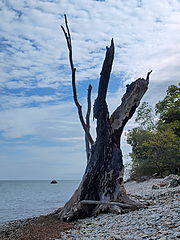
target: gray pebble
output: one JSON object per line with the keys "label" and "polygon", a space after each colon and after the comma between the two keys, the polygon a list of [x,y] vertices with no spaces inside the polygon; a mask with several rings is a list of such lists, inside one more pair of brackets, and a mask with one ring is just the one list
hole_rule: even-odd
{"label": "gray pebble", "polygon": [[74,240],[72,239],[81,240],[152,240],[174,240],[180,239],[180,192],[180,186],[176,187],[176,189],[172,188],[158,188],[153,191],[152,188],[153,185],[159,185],[161,179],[150,179],[149,181],[138,183],[132,182],[128,182],[125,186],[128,194],[133,196],[131,197],[137,201],[140,199],[146,201],[150,201],[150,206],[147,208],[121,215],[107,214],[101,215],[95,218],[95,217],[79,220],[78,224],[80,228],[79,230],[73,229],[63,234],[61,240]]}

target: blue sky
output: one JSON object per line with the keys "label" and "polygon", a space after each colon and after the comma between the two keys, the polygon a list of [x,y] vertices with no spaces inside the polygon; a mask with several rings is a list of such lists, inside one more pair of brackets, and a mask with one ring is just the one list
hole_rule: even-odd
{"label": "blue sky", "polygon": [[[164,97],[168,85],[178,83],[180,74],[180,33],[179,29],[180,23],[180,0],[143,0],[139,1],[133,0],[109,0],[105,1],[85,0],[5,0],[0,2],[0,74],[0,90],[1,94],[0,103],[0,179],[81,179],[86,163],[84,148],[84,134],[78,119],[75,107],[72,100],[71,79],[66,44],[60,25],[64,23],[63,14],[67,14],[68,20],[72,35],[74,63],[77,69],[77,83],[79,99],[85,112],[87,88],[90,82],[93,86],[93,100],[96,96],[99,76],[105,52],[105,47],[109,45],[112,37],[114,38],[116,50],[108,96],[108,103],[111,113],[119,104],[126,84],[139,77],[145,77],[149,70],[153,70],[151,77],[149,90],[143,100],[147,101],[152,105]],[[122,141],[122,146],[125,157],[130,149],[126,143],[124,133]],[[135,125],[132,119],[126,127],[126,131]],[[95,137],[95,122],[92,121],[92,133]]]}

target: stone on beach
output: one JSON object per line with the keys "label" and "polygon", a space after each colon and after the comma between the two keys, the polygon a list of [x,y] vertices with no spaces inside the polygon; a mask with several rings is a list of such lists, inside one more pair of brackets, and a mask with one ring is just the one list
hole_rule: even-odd
{"label": "stone on beach", "polygon": [[[138,200],[140,199],[150,203],[150,207],[136,211],[130,212],[122,215],[108,214],[104,214],[97,217],[94,217],[81,220],[78,221],[78,228],[74,229],[68,230],[62,234],[61,238],[56,240],[96,240],[94,239],[103,240],[144,240],[142,239],[151,240],[176,240],[180,238],[180,186],[169,188],[168,187],[162,188],[159,187],[161,182],[164,180],[161,179],[151,179],[144,182],[127,182],[125,185],[127,192],[133,199]],[[152,189],[152,185],[159,186],[155,189]]]}
{"label": "stone on beach", "polygon": [[180,185],[180,176],[172,174],[168,176],[167,176],[161,181],[160,186],[163,187],[165,186],[170,187],[178,187],[176,186]]}

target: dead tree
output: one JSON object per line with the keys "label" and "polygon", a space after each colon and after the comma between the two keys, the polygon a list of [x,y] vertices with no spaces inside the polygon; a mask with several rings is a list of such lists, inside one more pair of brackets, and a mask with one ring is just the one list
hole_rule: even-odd
{"label": "dead tree", "polygon": [[86,120],[84,120],[82,112],[82,107],[79,103],[77,95],[75,79],[76,68],[74,66],[72,54],[72,48],[71,37],[66,16],[65,17],[65,23],[66,29],[62,26],[61,26],[65,36],[69,53],[69,58],[72,74],[72,80],[73,96],[75,104],[77,107],[80,121],[85,132],[85,136],[87,159],[87,166],[80,185],[71,198],[65,205],[65,206],[57,211],[59,218],[64,220],[69,221],[94,215],[104,212],[122,213],[142,207],[142,205],[133,201],[127,196],[123,183],[123,168],[122,153],[120,147],[120,139],[125,126],[128,121],[133,115],[148,87],[150,71],[147,75],[147,79],[140,78],[128,85],[125,93],[122,99],[122,102],[112,114],[111,116],[109,115],[108,106],[106,102],[106,97],[108,85],[114,57],[114,43],[112,38],[110,47],[106,47],[106,54],[100,75],[100,79],[98,91],[98,95],[94,103],[93,110],[93,116],[97,121],[97,136],[95,142],[92,138],[90,131],[90,121],[89,121],[91,105],[91,85],[88,89],[88,105],[87,109]]}

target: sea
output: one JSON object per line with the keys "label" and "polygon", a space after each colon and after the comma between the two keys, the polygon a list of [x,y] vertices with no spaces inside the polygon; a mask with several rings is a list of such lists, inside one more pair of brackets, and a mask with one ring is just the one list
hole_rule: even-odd
{"label": "sea", "polygon": [[0,223],[2,223],[14,220],[23,219],[40,215],[49,213],[61,207],[66,203],[77,188],[80,182],[79,180],[61,180],[56,184],[51,184],[50,185],[51,181],[45,180],[20,180],[16,181],[12,180],[1,180],[0,183]]}

